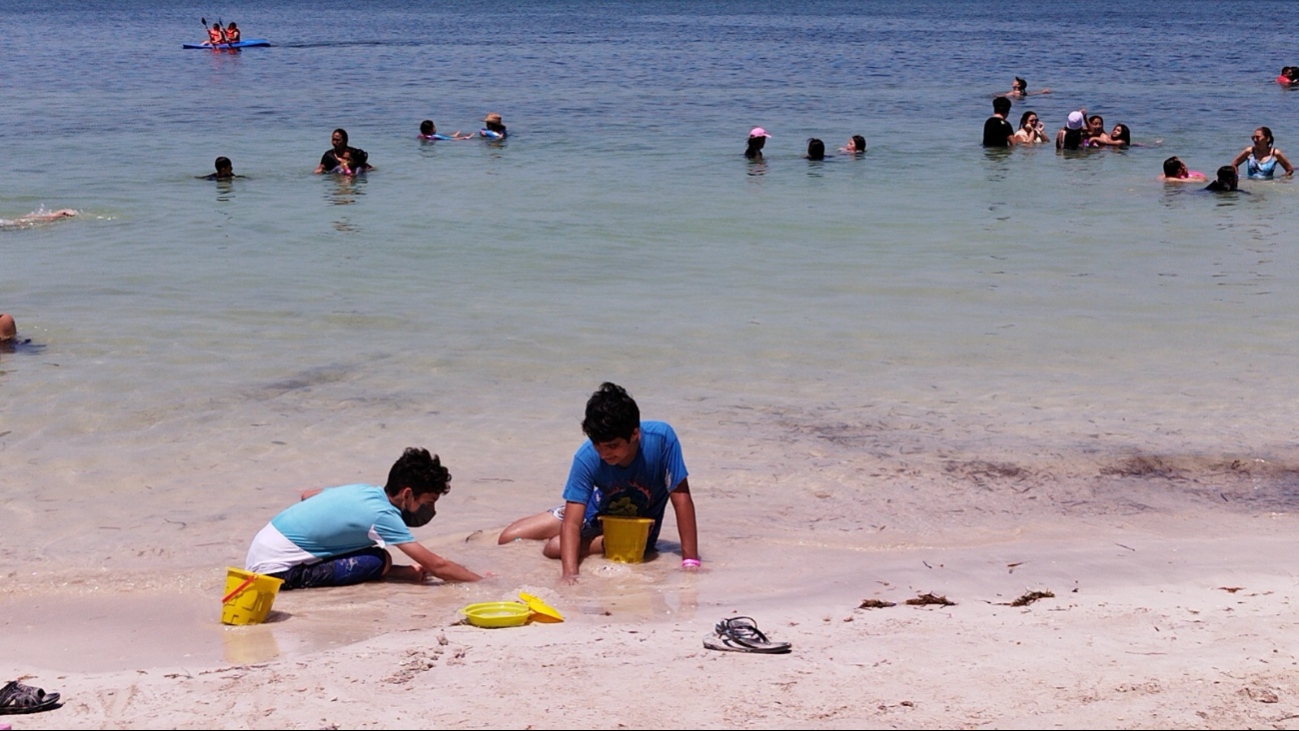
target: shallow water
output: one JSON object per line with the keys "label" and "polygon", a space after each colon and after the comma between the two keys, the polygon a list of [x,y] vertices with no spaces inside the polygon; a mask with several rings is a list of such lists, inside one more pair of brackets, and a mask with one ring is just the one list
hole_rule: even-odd
{"label": "shallow water", "polygon": [[[1013,3],[694,3],[517,2],[479,13],[393,0],[354,11],[338,2],[247,4],[222,9],[252,37],[276,44],[233,54],[186,50],[207,7],[14,2],[0,9],[11,80],[5,135],[18,158],[0,185],[0,217],[13,218],[42,206],[78,208],[78,219],[0,233],[0,305],[33,343],[0,355],[0,497],[9,565],[75,572],[84,563],[145,568],[239,563],[248,537],[303,487],[382,479],[390,462],[410,443],[442,453],[457,479],[432,535],[489,528],[554,504],[576,442],[583,399],[604,379],[625,384],[648,415],[677,425],[703,506],[712,486],[779,503],[792,475],[868,506],[881,490],[871,473],[882,454],[938,465],[950,452],[984,460],[1018,454],[1044,472],[1068,472],[1080,455],[1289,455],[1298,370],[1292,351],[1299,293],[1292,221],[1299,188],[1291,181],[1245,183],[1251,194],[1218,197],[1156,183],[1162,159],[1175,154],[1206,173],[1230,160],[1260,123],[1271,126],[1283,151],[1298,135],[1299,95],[1272,84],[1290,37],[1284,26],[1256,20],[1288,11],[1286,3],[1181,2],[1173,15],[1162,5],[1045,2],[1036,18],[1015,18]],[[1025,102],[1054,129],[1078,105],[1130,126],[1142,147],[1065,157],[1048,148],[985,153],[977,144],[992,95],[1018,74],[1055,92]],[[379,169],[355,182],[310,174],[338,125]],[[512,133],[506,144],[416,142],[418,121],[432,117],[442,132],[476,129],[485,112],[501,112]],[[836,148],[856,132],[867,136],[868,154],[811,164],[799,156],[811,135]],[[760,124],[773,134],[760,167],[741,158],[746,130]],[[241,178],[227,184],[198,180],[218,154],[231,157]],[[821,507],[798,505],[794,526]]]}

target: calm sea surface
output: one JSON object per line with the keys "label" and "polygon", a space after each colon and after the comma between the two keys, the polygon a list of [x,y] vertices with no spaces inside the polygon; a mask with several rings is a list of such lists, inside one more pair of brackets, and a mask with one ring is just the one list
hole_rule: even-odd
{"label": "calm sea surface", "polygon": [[[1263,452],[1293,443],[1299,379],[1295,334],[1299,323],[1299,184],[1247,181],[1250,195],[1214,196],[1155,182],[1168,155],[1211,174],[1268,124],[1280,148],[1299,161],[1299,96],[1271,82],[1281,66],[1298,64],[1290,2],[742,2],[501,2],[482,7],[408,1],[183,3],[7,0],[2,6],[5,174],[0,180],[0,218],[70,206],[79,218],[0,234],[0,311],[13,313],[28,344],[0,354],[0,510],[9,562],[48,561],[54,566],[152,540],[165,560],[238,563],[246,540],[298,488],[382,477],[403,446],[423,443],[448,458],[463,505],[442,526],[485,527],[553,504],[577,441],[582,401],[604,379],[625,384],[649,416],[677,424],[700,485],[746,458],[730,447],[758,435],[776,444],[792,419],[866,422],[898,414],[936,427],[932,450]],[[1054,93],[1015,102],[1012,119],[1033,108],[1053,133],[1078,106],[1130,126],[1141,147],[1065,158],[1049,148],[986,153],[978,144],[992,95],[1018,75]],[[378,170],[355,181],[311,174],[335,127],[346,128]],[[180,49],[204,37],[199,19],[237,21],[245,36],[275,44],[234,54]],[[488,111],[504,115],[509,141],[418,143],[418,122],[431,117],[442,132],[477,130]],[[809,136],[837,149],[856,133],[869,141],[864,158],[801,159]],[[751,126],[772,133],[762,166],[740,156]],[[228,184],[194,179],[227,155],[242,178]],[[200,525],[221,548],[205,548],[170,521]]]}

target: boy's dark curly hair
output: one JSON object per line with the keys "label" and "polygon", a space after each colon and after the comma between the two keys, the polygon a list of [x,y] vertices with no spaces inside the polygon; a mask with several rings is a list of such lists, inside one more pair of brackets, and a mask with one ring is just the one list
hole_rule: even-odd
{"label": "boy's dark curly hair", "polygon": [[391,468],[385,490],[388,495],[395,495],[405,488],[410,486],[413,495],[417,497],[433,492],[440,494],[448,493],[452,474],[441,464],[438,455],[431,455],[425,448],[408,447]]}
{"label": "boy's dark curly hair", "polygon": [[640,414],[637,404],[623,388],[610,382],[604,382],[588,401],[582,426],[583,431],[593,443],[604,443],[620,438],[629,440],[633,432],[640,424]]}

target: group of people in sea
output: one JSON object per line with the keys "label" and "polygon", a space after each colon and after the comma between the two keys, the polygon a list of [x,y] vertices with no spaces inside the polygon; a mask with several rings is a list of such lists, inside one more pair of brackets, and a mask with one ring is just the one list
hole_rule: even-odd
{"label": "group of people in sea", "polygon": [[[1011,97],[1023,98],[1033,94],[1051,93],[1049,89],[1029,93],[1025,79],[1016,76],[1010,92],[993,96],[993,115],[985,121],[982,145],[988,149],[1049,143],[1050,139],[1045,131],[1045,125],[1034,111],[1026,111],[1021,115],[1018,130],[1009,121],[1012,104]],[[1270,127],[1261,126],[1251,134],[1251,144],[1235,156],[1230,164],[1219,167],[1215,180],[1204,189],[1215,192],[1238,191],[1239,176],[1237,170],[1241,164],[1245,164],[1248,178],[1262,180],[1273,179],[1278,165],[1287,177],[1293,174],[1295,168],[1277,147]],[[1139,145],[1132,141],[1130,128],[1124,124],[1117,124],[1107,131],[1101,115],[1088,115],[1084,107],[1069,113],[1063,126],[1054,136],[1056,150],[1075,151],[1100,148],[1122,149]],[[1190,169],[1175,155],[1165,160],[1160,180],[1171,183],[1207,182],[1207,175]],[[1295,84],[1299,84],[1299,67],[1285,67],[1276,81],[1296,79]]]}
{"label": "group of people in sea", "polygon": [[[763,127],[755,127],[749,132],[748,139],[744,156],[752,161],[757,161],[762,159],[766,142],[771,136]],[[848,155],[856,157],[863,155],[866,151],[866,142],[863,135],[858,134],[851,137],[839,151]],[[814,161],[824,160],[827,156],[825,142],[818,138],[808,138],[807,145],[806,159]]]}
{"label": "group of people in sea", "polygon": [[[369,163],[369,154],[364,150],[350,146],[348,132],[342,128],[336,128],[331,134],[331,146],[322,156],[314,171],[315,174],[331,173],[350,176],[371,171],[375,167]],[[462,134],[458,130],[450,136],[439,134],[433,121],[425,119],[420,123],[417,139],[425,142],[442,141],[459,141],[480,138],[490,141],[500,141],[506,139],[508,132],[499,113],[488,113],[483,121],[484,125],[476,135]],[[231,159],[221,155],[214,160],[215,172],[204,176],[197,176],[203,179],[228,181],[236,177]]]}

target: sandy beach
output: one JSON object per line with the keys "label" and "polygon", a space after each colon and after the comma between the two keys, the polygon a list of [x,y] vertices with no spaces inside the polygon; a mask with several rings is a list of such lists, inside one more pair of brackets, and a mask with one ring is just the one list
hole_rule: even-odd
{"label": "sandy beach", "polygon": [[[66,706],[53,712],[7,719],[17,728],[122,728],[659,727],[860,728],[1299,727],[1293,605],[1299,598],[1294,569],[1276,558],[1290,555],[1294,516],[1236,507],[1251,488],[1230,474],[1195,478],[1223,504],[1191,510],[1121,509],[1069,516],[1043,511],[1015,527],[996,519],[974,529],[920,530],[817,528],[826,515],[775,505],[789,530],[764,537],[736,510],[746,497],[723,488],[699,493],[707,570],[694,576],[678,572],[670,539],[657,559],[631,566],[590,559],[576,587],[559,587],[556,566],[528,545],[495,546],[488,531],[425,541],[437,551],[507,567],[502,575],[475,586],[380,585],[282,593],[267,625],[224,628],[216,620],[221,571],[197,570],[162,588],[136,577],[130,592],[114,591],[113,574],[85,575],[52,589],[12,575],[3,605],[6,650],[0,673],[64,694]],[[520,590],[540,595],[565,614],[568,621],[492,631],[459,624],[455,609],[473,600],[510,598]],[[718,618],[751,615],[774,638],[794,643],[789,656],[710,652],[701,642]],[[1139,501],[1169,488],[1170,477],[1110,476],[1074,487],[1095,493],[1103,482]],[[1025,481],[984,474],[979,483],[994,498]],[[946,597],[953,606],[904,604],[923,593]],[[1054,594],[1019,607],[1011,604],[1031,591]],[[897,606],[860,609],[868,598]]]}
{"label": "sandy beach", "polygon": [[[1043,5],[1012,15],[992,3],[738,3],[523,0],[466,8],[408,1],[243,3],[202,9],[126,0],[101,13],[71,3],[3,2],[11,163],[0,190],[0,219],[70,208],[75,218],[0,231],[0,310],[16,317],[19,338],[0,350],[0,673],[63,696],[61,709],[0,719],[16,728],[1299,728],[1293,543],[1299,506],[1297,181],[1247,179],[1230,195],[1158,180],[1170,155],[1212,175],[1268,127],[1293,160],[1299,92],[1274,80],[1294,31],[1231,3]],[[282,592],[267,623],[229,628],[218,621],[227,566],[242,567],[252,536],[307,489],[384,481],[393,460],[413,445],[437,453],[455,476],[434,520],[412,534],[435,552],[491,578],[475,584],[387,584]],[[590,393],[606,380],[625,386],[646,418],[676,429],[698,515],[701,572],[683,573],[675,515],[668,511],[656,554],[636,566],[591,558],[572,587],[534,543],[497,544],[502,527],[560,504]],[[1050,134],[1081,108],[1132,129],[1131,147],[1058,152],[1052,144],[988,151],[978,141],[993,99],[1021,75],[1039,95],[1016,99],[1009,120],[1037,114]],[[490,631],[459,623],[461,607],[524,593],[544,598],[566,621]],[[720,619],[745,615],[794,651],[778,656],[708,651],[702,642]],[[217,12],[271,45],[230,53],[188,48]],[[337,128],[376,166],[363,177],[313,174]],[[508,140],[417,140],[421,119],[473,134],[490,114],[503,114]],[[761,161],[743,156],[748,131],[770,132]],[[205,180],[217,155],[232,160],[237,179]],[[833,151],[825,161],[805,158],[811,138]],[[860,133],[867,152],[837,152]]]}

